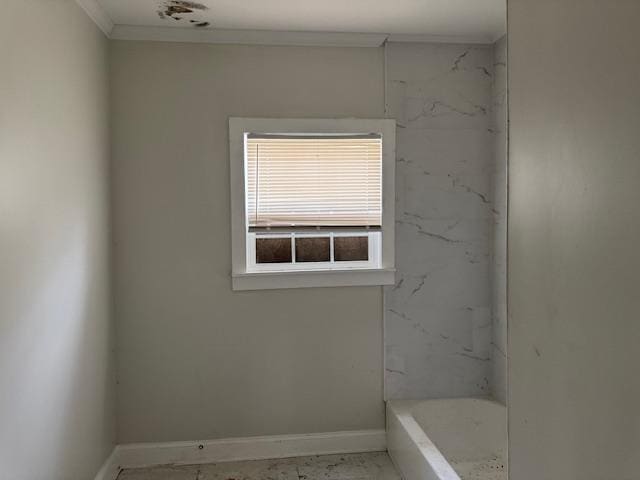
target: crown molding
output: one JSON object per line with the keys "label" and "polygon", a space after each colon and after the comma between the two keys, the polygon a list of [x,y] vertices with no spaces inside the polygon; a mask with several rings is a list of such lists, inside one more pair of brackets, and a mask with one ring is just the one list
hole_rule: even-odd
{"label": "crown molding", "polygon": [[487,35],[467,36],[462,35],[458,36],[452,35],[440,35],[418,34],[391,34],[387,36],[387,42],[406,43],[438,43],[461,44],[490,44],[494,43],[492,36]]}
{"label": "crown molding", "polygon": [[103,32],[109,38],[114,27],[114,23],[101,6],[97,0],[76,0],[76,2],[86,13]]}
{"label": "crown molding", "polygon": [[450,36],[414,34],[358,33],[249,30],[223,29],[201,29],[173,27],[115,25],[109,38],[120,40],[220,44],[288,46],[361,47],[380,47],[385,41],[392,42],[480,44],[492,44],[495,40],[490,36]]}
{"label": "crown molding", "polygon": [[378,47],[386,40],[387,34],[368,33],[314,32],[219,29],[201,29],[173,27],[136,26],[116,25],[111,34],[111,39],[124,40],[132,40],[197,43],[287,46]]}

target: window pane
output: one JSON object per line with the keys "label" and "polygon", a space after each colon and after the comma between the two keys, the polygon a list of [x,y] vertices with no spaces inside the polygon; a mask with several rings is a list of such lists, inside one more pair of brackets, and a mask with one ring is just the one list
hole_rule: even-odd
{"label": "window pane", "polygon": [[328,237],[308,238],[302,237],[295,240],[296,262],[326,262],[330,261],[330,238]]}
{"label": "window pane", "polygon": [[291,238],[256,238],[256,263],[292,263]]}
{"label": "window pane", "polygon": [[368,261],[368,237],[334,237],[334,261]]}

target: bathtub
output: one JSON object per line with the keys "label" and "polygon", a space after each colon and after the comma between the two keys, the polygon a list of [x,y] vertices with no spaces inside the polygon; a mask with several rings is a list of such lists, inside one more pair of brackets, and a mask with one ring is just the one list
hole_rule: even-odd
{"label": "bathtub", "polygon": [[507,480],[507,447],[506,408],[502,405],[486,399],[462,398],[456,399],[410,401],[387,401],[387,447],[390,455],[404,480]]}

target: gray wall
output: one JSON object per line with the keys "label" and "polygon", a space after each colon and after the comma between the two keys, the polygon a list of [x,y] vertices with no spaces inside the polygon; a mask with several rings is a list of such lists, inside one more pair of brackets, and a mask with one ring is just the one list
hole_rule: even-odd
{"label": "gray wall", "polygon": [[492,177],[495,169],[491,112],[493,69],[493,49],[491,45],[403,44],[391,43],[387,45],[387,115],[397,120],[396,250],[397,282],[394,287],[385,287],[385,398],[435,398],[490,394],[491,360],[491,240],[494,214],[491,199]]}
{"label": "gray wall", "polygon": [[119,352],[118,442],[158,441],[375,428],[384,427],[382,392],[382,303],[380,287],[231,292],[228,116],[383,117],[383,66],[381,49],[261,47],[123,42],[113,42],[111,60],[113,93],[114,157],[114,221],[115,300]]}
{"label": "gray wall", "polygon": [[509,372],[510,473],[513,480],[543,479],[622,480],[637,479],[640,454],[640,378],[638,374],[638,341],[640,334],[638,311],[640,256],[637,244],[640,233],[640,104],[639,85],[640,3],[635,0],[611,2],[576,0],[509,0],[510,181],[509,242],[510,361]]}
{"label": "gray wall", "polygon": [[109,312],[107,170],[109,152],[108,117],[107,39],[72,0],[3,0],[0,21],[0,423],[0,477],[15,480],[86,480],[93,477],[113,447],[115,437],[113,333]]}
{"label": "gray wall", "polygon": [[507,391],[507,229],[507,66],[507,37],[505,36],[494,44],[492,95],[492,130],[494,137],[493,145],[494,165],[492,173],[492,189],[493,215],[491,268],[492,290],[492,366],[491,385],[492,397],[506,405]]}

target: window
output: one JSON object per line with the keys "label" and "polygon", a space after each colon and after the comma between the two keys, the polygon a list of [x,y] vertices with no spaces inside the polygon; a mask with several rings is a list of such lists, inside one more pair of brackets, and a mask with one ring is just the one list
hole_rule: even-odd
{"label": "window", "polygon": [[379,285],[393,283],[395,124],[394,120],[316,119],[259,119],[231,118],[230,126],[233,280],[233,289],[289,288],[314,286]]}

